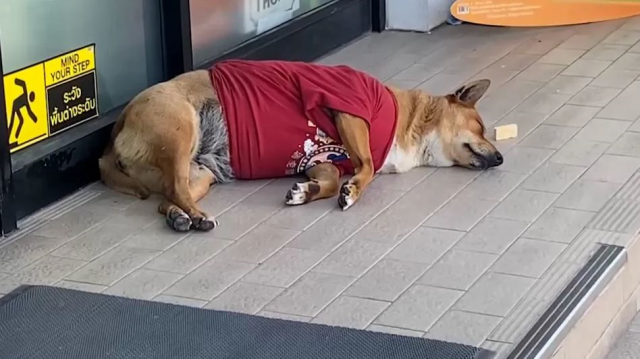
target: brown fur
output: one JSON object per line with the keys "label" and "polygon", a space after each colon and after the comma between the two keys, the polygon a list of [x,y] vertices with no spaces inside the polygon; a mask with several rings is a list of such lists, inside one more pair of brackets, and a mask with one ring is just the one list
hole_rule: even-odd
{"label": "brown fur", "polygon": [[[187,73],[167,82],[156,85],[142,92],[129,103],[114,126],[111,140],[99,164],[104,183],[112,189],[144,199],[152,193],[164,194],[165,199],[158,208],[172,228],[182,231],[191,229],[210,230],[218,223],[198,208],[197,203],[207,192],[216,179],[210,170],[193,162],[199,143],[199,109],[205,101],[218,101],[207,70]],[[398,103],[398,119],[395,144],[403,151],[418,156],[425,138],[434,133],[443,145],[442,154],[457,165],[475,168],[474,161],[479,163],[502,162],[501,157],[493,145],[483,137],[484,127],[474,105],[488,88],[488,79],[463,86],[453,94],[446,96],[432,96],[421,91],[390,88]],[[338,111],[334,116],[341,141],[347,150],[355,169],[355,175],[340,187],[338,168],[327,163],[316,166],[305,172],[310,181],[296,184],[286,195],[287,204],[301,204],[339,194],[338,204],[345,210],[358,200],[375,175],[369,145],[369,133],[365,120]]]}

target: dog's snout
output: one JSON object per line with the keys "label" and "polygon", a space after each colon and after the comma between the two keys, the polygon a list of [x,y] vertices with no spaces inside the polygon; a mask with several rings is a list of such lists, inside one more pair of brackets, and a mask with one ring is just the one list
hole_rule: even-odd
{"label": "dog's snout", "polygon": [[496,152],[495,155],[495,166],[499,166],[503,164],[504,160],[504,159],[501,153],[500,152]]}

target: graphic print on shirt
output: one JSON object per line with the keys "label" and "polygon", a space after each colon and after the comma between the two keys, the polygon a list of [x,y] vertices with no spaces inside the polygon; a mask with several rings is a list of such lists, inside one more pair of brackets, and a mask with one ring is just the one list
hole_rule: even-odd
{"label": "graphic print on shirt", "polygon": [[312,122],[308,121],[309,132],[315,132],[312,140],[307,132],[307,139],[300,145],[301,151],[297,150],[291,155],[291,159],[287,164],[286,175],[292,175],[303,172],[310,168],[322,163],[334,163],[350,159],[344,147],[328,136]]}

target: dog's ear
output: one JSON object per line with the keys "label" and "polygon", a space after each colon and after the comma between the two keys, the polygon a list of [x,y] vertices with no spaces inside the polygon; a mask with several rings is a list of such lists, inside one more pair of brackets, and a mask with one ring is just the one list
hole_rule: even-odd
{"label": "dog's ear", "polygon": [[461,101],[470,105],[474,106],[479,101],[489,88],[491,81],[487,79],[483,79],[474,81],[464,85],[454,91],[453,95]]}

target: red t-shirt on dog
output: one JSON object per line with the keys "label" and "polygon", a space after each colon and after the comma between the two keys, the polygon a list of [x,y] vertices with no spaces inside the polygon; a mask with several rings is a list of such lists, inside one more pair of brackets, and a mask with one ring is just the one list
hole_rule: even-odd
{"label": "red t-shirt on dog", "polygon": [[370,147],[376,172],[382,166],[394,139],[396,123],[396,100],[387,88],[375,78],[346,66],[328,66],[298,62],[227,60],[213,66],[211,75],[228,126],[231,163],[237,179],[256,179],[280,177],[299,173],[319,163],[330,162],[336,165],[343,174],[353,174],[353,167],[346,151],[342,145],[334,120],[326,109],[332,109],[360,117],[368,123],[370,130]]}

